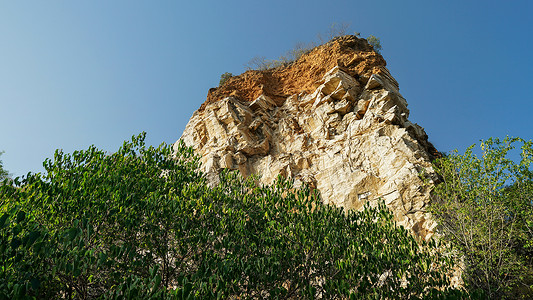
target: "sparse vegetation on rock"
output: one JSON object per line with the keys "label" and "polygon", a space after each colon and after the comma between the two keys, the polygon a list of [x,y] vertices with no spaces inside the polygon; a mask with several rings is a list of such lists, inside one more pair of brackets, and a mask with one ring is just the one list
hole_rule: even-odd
{"label": "sparse vegetation on rock", "polygon": [[233,74],[228,72],[223,73],[220,77],[219,86],[221,86],[228,80],[232,77],[233,77]]}
{"label": "sparse vegetation on rock", "polygon": [[[314,42],[307,43],[299,42],[295,44],[294,48],[288,51],[277,59],[270,59],[260,56],[254,57],[244,65],[247,70],[256,70],[263,71],[280,67],[284,67],[297,60],[305,54],[309,53],[311,50],[319,45],[324,44],[334,39],[348,34],[348,30],[351,24],[342,22],[344,23],[332,23],[326,32],[317,34],[318,44]],[[360,32],[354,32],[355,36],[359,36]]]}
{"label": "sparse vegetation on rock", "polygon": [[367,39],[368,42],[373,48],[376,52],[381,54],[381,52],[382,48],[380,39],[372,35],[370,35]]}
{"label": "sparse vegetation on rock", "polygon": [[277,59],[270,60],[263,57],[259,57],[257,56],[253,58],[247,63],[245,65],[246,70],[257,70],[261,71],[280,67],[284,67],[297,60],[305,54],[312,50],[316,46],[312,43],[307,44],[303,43],[296,43],[294,48],[288,51]]}

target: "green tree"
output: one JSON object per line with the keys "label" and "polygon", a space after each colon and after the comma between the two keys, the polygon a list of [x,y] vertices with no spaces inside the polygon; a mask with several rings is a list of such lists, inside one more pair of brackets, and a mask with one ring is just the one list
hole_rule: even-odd
{"label": "green tree", "polygon": [[451,269],[450,260],[435,248],[435,241],[419,243],[404,229],[395,225],[392,215],[383,204],[357,212],[322,204],[318,195],[307,187],[295,188],[290,181],[281,178],[272,186],[259,186],[253,177],[244,179],[236,173],[222,172],[218,186],[209,186],[198,168],[199,161],[190,148],[177,144],[175,153],[171,146],[145,147],[142,133],[123,145],[117,152],[109,155],[94,147],[71,154],[56,151],[54,159],[45,161],[46,174],[31,174],[0,189],[0,299],[43,298],[173,299],[246,298],[412,298],[460,295],[460,291],[450,289],[447,275]]}
{"label": "green tree", "polygon": [[[0,182],[1,182],[7,178],[9,178],[9,173],[6,169],[5,171],[2,160],[0,158]],[[1,151],[0,151],[0,156],[5,152]]]}
{"label": "green tree", "polygon": [[[452,243],[464,259],[465,265],[465,281],[470,287],[484,290],[489,297],[497,299],[503,297],[532,297],[532,257],[533,176],[531,165],[533,159],[532,142],[508,137],[502,140],[492,138],[480,143],[482,157],[478,157],[473,153],[475,144],[468,148],[464,154],[460,154],[456,151],[436,161],[435,165],[436,171],[443,177],[443,182],[435,187],[436,200],[430,208],[437,218],[444,238]],[[508,157],[516,145],[521,143],[520,162],[516,163]]]}
{"label": "green tree", "polygon": [[382,47],[381,44],[380,39],[372,35],[370,35],[367,39],[368,42],[373,48],[376,52],[381,54]]}

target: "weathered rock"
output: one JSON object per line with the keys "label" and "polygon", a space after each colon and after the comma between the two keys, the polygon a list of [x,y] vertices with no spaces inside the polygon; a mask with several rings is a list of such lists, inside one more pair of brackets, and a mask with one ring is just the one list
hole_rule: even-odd
{"label": "weathered rock", "polygon": [[192,146],[201,157],[202,170],[206,172],[212,182],[216,182],[217,174],[224,168],[239,170],[246,176],[253,173],[259,175],[262,183],[271,184],[278,175],[293,177],[298,184],[304,182],[320,190],[324,202],[352,209],[359,209],[367,202],[374,204],[381,198],[393,212],[398,223],[413,231],[417,235],[426,239],[432,236],[435,224],[425,209],[430,200],[430,190],[418,176],[422,172],[435,177],[430,161],[435,152],[422,128],[408,120],[409,113],[405,99],[400,95],[398,85],[382,62],[378,61],[372,68],[366,68],[365,73],[349,75],[339,65],[324,71],[322,79],[313,81],[315,89],[310,91],[299,91],[281,100],[273,101],[268,94],[260,95],[251,102],[234,97],[227,97],[206,103],[192,116],[181,138],[188,145]]}

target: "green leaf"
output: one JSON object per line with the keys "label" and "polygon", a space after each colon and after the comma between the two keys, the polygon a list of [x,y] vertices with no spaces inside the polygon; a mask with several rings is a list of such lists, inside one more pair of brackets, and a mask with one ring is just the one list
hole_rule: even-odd
{"label": "green leaf", "polygon": [[0,229],[5,227],[6,223],[7,218],[8,220],[9,214],[7,212],[3,214],[0,218]]}
{"label": "green leaf", "polygon": [[26,215],[25,212],[21,211],[20,211],[17,213],[16,222],[19,223],[24,220]]}
{"label": "green leaf", "polygon": [[32,231],[28,234],[27,238],[25,242],[25,247],[27,248],[32,246],[33,244],[41,235],[39,231]]}

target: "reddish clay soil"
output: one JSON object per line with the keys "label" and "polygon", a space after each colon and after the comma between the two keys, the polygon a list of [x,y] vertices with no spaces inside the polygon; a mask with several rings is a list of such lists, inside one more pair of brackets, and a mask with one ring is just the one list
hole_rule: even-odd
{"label": "reddish clay soil", "polygon": [[232,77],[221,86],[209,90],[206,102],[201,105],[200,110],[204,109],[206,105],[232,95],[242,101],[252,101],[262,94],[267,95],[279,105],[282,105],[284,100],[291,95],[303,92],[309,93],[313,91],[324,74],[336,66],[358,80],[361,84],[365,84],[371,74],[382,72],[380,68],[386,66],[386,62],[380,54],[376,53],[366,40],[351,36],[342,36],[314,49],[286,67],[281,67],[263,71],[250,70],[240,75]]}

